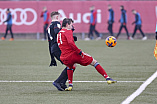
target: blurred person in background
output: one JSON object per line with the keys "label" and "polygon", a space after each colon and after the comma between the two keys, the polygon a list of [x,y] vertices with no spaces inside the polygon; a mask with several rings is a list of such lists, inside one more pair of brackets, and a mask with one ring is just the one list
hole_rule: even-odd
{"label": "blurred person in background", "polygon": [[113,32],[113,28],[114,18],[114,12],[111,5],[109,3],[108,8],[109,14],[108,25],[108,29],[111,36],[114,36]]}
{"label": "blurred person in background", "polygon": [[87,40],[94,39],[93,34],[94,31],[97,36],[96,40],[100,40],[101,38],[99,32],[95,29],[97,21],[97,11],[95,10],[95,6],[91,6],[90,9],[91,13],[90,18],[90,26],[89,31],[88,38],[85,38],[85,40]]}
{"label": "blurred person in background", "polygon": [[141,28],[142,26],[142,22],[140,14],[134,9],[133,8],[132,12],[135,16],[135,20],[132,24],[132,25],[135,24],[134,33],[133,31],[132,37],[129,38],[132,40],[133,40],[137,30],[139,30],[142,36],[143,36],[142,40],[147,40],[147,38],[143,32]]}
{"label": "blurred person in background", "polygon": [[127,39],[130,40],[130,38],[127,27],[126,28],[127,19],[126,10],[125,10],[123,5],[120,6],[121,13],[121,17],[119,21],[121,24],[119,31],[116,37],[118,39],[119,34],[120,35],[122,28],[124,28],[126,32],[127,36]]}
{"label": "blurred person in background", "polygon": [[44,19],[44,39],[42,40],[46,40],[46,30],[49,24],[49,19],[50,15],[49,17],[49,12],[48,12],[46,7],[43,7],[43,12],[42,10],[41,17],[45,18]]}
{"label": "blurred person in background", "polygon": [[1,40],[5,40],[7,36],[9,30],[11,34],[10,42],[11,41],[15,40],[14,39],[14,37],[12,31],[12,17],[9,7],[6,12],[7,14],[7,18],[3,23],[7,22],[6,31],[4,37],[1,38]]}

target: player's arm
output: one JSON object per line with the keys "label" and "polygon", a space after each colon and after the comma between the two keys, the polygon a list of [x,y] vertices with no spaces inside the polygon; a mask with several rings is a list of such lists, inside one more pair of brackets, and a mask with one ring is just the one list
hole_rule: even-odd
{"label": "player's arm", "polygon": [[113,9],[111,12],[111,22],[113,23],[114,22],[113,17]]}
{"label": "player's arm", "polygon": [[4,23],[10,20],[11,19],[11,15],[9,15],[7,19],[2,23]]}
{"label": "player's arm", "polygon": [[58,23],[54,25],[54,30],[55,34],[58,34],[61,29],[61,27],[60,23]]}
{"label": "player's arm", "polygon": [[135,16],[135,20],[132,24],[132,25],[138,22],[138,18],[139,20],[137,13]]}
{"label": "player's arm", "polygon": [[93,13],[93,20],[92,25],[94,25],[96,21],[96,17],[97,13],[95,10]]}
{"label": "player's arm", "polygon": [[43,17],[44,13],[44,11],[42,11],[40,17]]}
{"label": "player's arm", "polygon": [[126,22],[126,18],[125,20],[126,16],[125,18],[125,14],[126,13],[122,12],[122,17],[124,21],[125,24]]}
{"label": "player's arm", "polygon": [[47,17],[45,22],[48,22],[49,17],[49,13],[47,13]]}
{"label": "player's arm", "polygon": [[77,40],[77,36],[73,36],[74,41],[76,42]]}
{"label": "player's arm", "polygon": [[[77,37],[75,36],[73,36],[74,41],[76,42],[77,41]],[[73,33],[75,29],[73,25],[72,26],[72,31]]]}
{"label": "player's arm", "polygon": [[69,45],[69,47],[70,45],[72,49],[76,52],[81,55],[82,53],[81,49],[77,49],[79,48],[75,45],[73,37],[72,31],[68,31],[67,35],[65,35],[67,39],[67,41]]}

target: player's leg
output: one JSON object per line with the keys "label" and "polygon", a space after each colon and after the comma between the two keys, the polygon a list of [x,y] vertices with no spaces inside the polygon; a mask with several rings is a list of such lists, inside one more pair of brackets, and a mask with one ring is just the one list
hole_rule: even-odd
{"label": "player's leg", "polygon": [[83,57],[79,56],[79,57],[76,56],[77,60],[78,58],[77,62],[78,63],[81,65],[85,66],[90,65],[94,66],[97,71],[106,79],[108,84],[115,83],[116,83],[116,80],[114,80],[110,78],[109,77],[106,72],[101,66],[98,62],[89,55],[83,52]]}
{"label": "player's leg", "polygon": [[106,72],[102,67],[97,61],[93,59],[92,64],[91,62],[92,67],[93,65],[97,71],[106,79],[108,84],[115,83],[118,81],[114,80],[108,76]]}
{"label": "player's leg", "polygon": [[143,32],[141,28],[141,25],[139,25],[138,28],[140,32],[143,37],[142,40],[147,40],[147,38]]}
{"label": "player's leg", "polygon": [[90,40],[91,35],[93,34],[92,29],[92,25],[90,25],[88,37]]}
{"label": "player's leg", "polygon": [[130,34],[129,36],[128,30],[125,24],[124,28],[126,32],[128,41],[130,38]]}
{"label": "player's leg", "polygon": [[9,26],[7,24],[6,31],[4,36],[4,40],[6,38],[9,30]]}
{"label": "player's leg", "polygon": [[73,87],[73,82],[72,84],[73,80],[73,71],[74,69],[68,67],[67,72],[69,85],[68,88],[64,89],[67,91],[71,91]]}
{"label": "player's leg", "polygon": [[74,68],[75,66],[71,67],[68,67],[67,69],[68,81],[69,85],[66,89],[65,87],[65,91],[71,91],[73,87],[73,73],[75,69]]}
{"label": "player's leg", "polygon": [[93,34],[94,29],[94,25],[91,25],[91,31],[90,29],[91,33],[90,39],[94,39]]}
{"label": "player's leg", "polygon": [[[62,72],[58,78],[53,82],[55,83],[59,83],[60,87],[59,87],[59,85],[57,89],[59,88],[59,91],[60,89],[61,91],[60,86],[63,90],[64,89],[67,88],[66,83],[66,82],[68,78],[67,71],[67,66]],[[62,63],[63,65],[63,63],[60,59],[61,51],[58,51],[54,52],[54,57],[56,57],[56,59]],[[73,71],[74,71],[76,67],[73,67]]]}
{"label": "player's leg", "polygon": [[[63,72],[64,75],[62,76],[64,76],[61,81],[60,83],[62,88],[65,89],[67,88],[66,83],[67,79],[68,81],[67,69],[64,74]],[[73,73],[74,73],[76,66],[74,66],[73,69]],[[66,68],[67,68],[67,67],[66,66]]]}
{"label": "player's leg", "polygon": [[51,62],[49,66],[57,66],[57,64],[54,58],[54,55],[51,50],[51,42],[49,42],[49,51],[51,58]]}
{"label": "player's leg", "polygon": [[113,31],[113,22],[110,27],[111,28],[110,32],[111,30],[111,35],[114,36]]}
{"label": "player's leg", "polygon": [[131,39],[132,41],[136,33],[137,29],[137,25],[135,25],[134,31],[132,35]]}
{"label": "player's leg", "polygon": [[123,27],[122,23],[119,29],[119,31],[116,37],[118,39],[119,36]]}
{"label": "player's leg", "polygon": [[46,30],[48,26],[48,24],[45,24],[44,27],[44,40],[46,40],[46,35],[47,31]]}
{"label": "player's leg", "polygon": [[97,37],[101,37],[100,36],[99,32],[95,29],[96,25],[97,24],[93,25],[93,30],[97,36]]}
{"label": "player's leg", "polygon": [[113,34],[112,25],[113,24],[109,24],[108,29],[111,36],[115,36]]}
{"label": "player's leg", "polygon": [[[53,85],[60,91],[66,90],[64,89],[68,87],[65,85],[66,81],[65,82],[61,83],[62,80],[65,79],[67,80],[68,76],[67,75],[67,66],[62,72],[58,78],[53,82]],[[63,85],[63,83],[64,83],[64,84]]]}
{"label": "player's leg", "polygon": [[12,31],[12,25],[10,25],[9,28],[11,36],[10,42],[11,41],[15,40],[14,39],[14,37]]}
{"label": "player's leg", "polygon": [[141,27],[141,26],[140,24],[138,28],[142,36],[145,37],[145,35],[142,30]]}

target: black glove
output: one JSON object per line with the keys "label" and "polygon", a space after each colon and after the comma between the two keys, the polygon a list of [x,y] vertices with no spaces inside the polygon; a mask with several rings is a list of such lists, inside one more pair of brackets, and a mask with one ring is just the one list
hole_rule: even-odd
{"label": "black glove", "polygon": [[112,21],[108,21],[108,24],[112,24],[114,22]]}
{"label": "black glove", "polygon": [[73,25],[72,26],[72,31],[76,30],[75,29]]}
{"label": "black glove", "polygon": [[49,67],[52,66],[57,66],[57,64],[54,58],[52,61],[51,59],[51,62],[49,66]]}
{"label": "black glove", "polygon": [[75,43],[77,41],[77,37],[75,36],[73,36]]}
{"label": "black glove", "polygon": [[131,24],[134,25],[136,23],[134,22]]}

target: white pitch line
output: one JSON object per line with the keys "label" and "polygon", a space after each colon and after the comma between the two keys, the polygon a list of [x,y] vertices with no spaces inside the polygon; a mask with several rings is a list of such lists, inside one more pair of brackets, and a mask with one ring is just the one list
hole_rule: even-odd
{"label": "white pitch line", "polygon": [[[18,83],[23,82],[23,83],[27,82],[31,83],[29,82],[38,82],[36,83],[41,82],[54,82],[52,81],[10,81],[4,80],[0,80],[0,82],[6,83],[10,83],[8,82],[13,83]],[[72,81],[74,82],[78,82],[79,83],[84,82],[88,83],[95,82],[100,82],[98,83],[107,82],[105,81]],[[125,82],[128,83],[126,82],[132,83],[136,83],[143,82],[145,81],[116,81],[119,82],[123,82],[121,83]]]}
{"label": "white pitch line", "polygon": [[132,101],[143,92],[148,85],[154,80],[155,80],[156,77],[157,79],[157,71],[143,83],[134,93],[126,98],[121,104],[130,104],[131,100]]}

